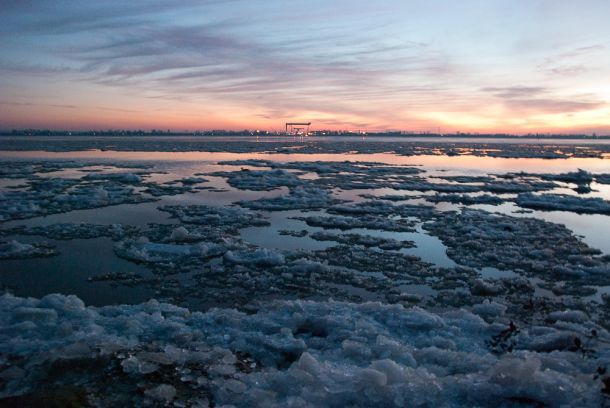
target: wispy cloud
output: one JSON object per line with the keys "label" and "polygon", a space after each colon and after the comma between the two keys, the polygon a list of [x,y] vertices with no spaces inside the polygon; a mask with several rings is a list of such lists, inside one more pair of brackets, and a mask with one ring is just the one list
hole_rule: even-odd
{"label": "wispy cloud", "polygon": [[494,88],[483,88],[482,91],[490,93],[501,100],[506,108],[516,113],[539,114],[546,114],[569,113],[599,109],[607,104],[603,101],[579,98],[569,99],[554,96],[552,90],[544,87],[512,86],[514,87]]}
{"label": "wispy cloud", "polygon": [[587,60],[599,53],[607,52],[607,46],[602,44],[595,44],[573,48],[567,51],[560,52],[550,57],[545,58],[543,62],[537,67],[550,75],[555,76],[571,76],[585,74],[589,69],[586,64]]}
{"label": "wispy cloud", "polygon": [[573,101],[565,100],[543,99],[513,99],[504,102],[508,108],[515,112],[539,113],[544,114],[570,113],[593,110],[606,106],[606,102],[592,101]]}
{"label": "wispy cloud", "polygon": [[543,87],[517,86],[512,86],[510,87],[491,87],[483,88],[482,91],[491,93],[495,96],[499,98],[508,99],[538,96],[547,92],[547,89]]}
{"label": "wispy cloud", "polygon": [[[54,97],[69,106],[106,107],[142,113],[166,110],[191,118],[202,108],[220,118],[234,117],[237,111],[244,122],[254,119],[267,123],[289,117],[308,116],[329,126],[388,127],[435,124],[431,118],[473,118],[473,123],[496,124],[515,123],[508,116],[592,111],[606,107],[607,94],[575,95],[578,83],[562,84],[590,73],[590,60],[604,54],[608,45],[601,34],[598,41],[578,41],[549,54],[550,46],[541,51],[524,50],[527,60],[508,55],[497,55],[498,43],[511,43],[511,29],[481,35],[478,30],[499,17],[502,9],[488,3],[477,13],[448,5],[446,14],[415,2],[383,2],[372,4],[361,0],[313,1],[180,0],[176,1],[147,0],[132,2],[113,0],[98,2],[7,0],[2,5],[3,20],[0,29],[0,74],[0,93],[29,112],[54,105]],[[522,87],[512,83],[511,69],[525,75]],[[515,5],[516,14],[528,15],[528,5]],[[454,29],[468,25],[477,35]],[[519,27],[521,33],[537,27]],[[600,62],[597,70],[608,70]],[[478,13],[488,13],[486,21]],[[543,45],[546,38],[536,38]]]}

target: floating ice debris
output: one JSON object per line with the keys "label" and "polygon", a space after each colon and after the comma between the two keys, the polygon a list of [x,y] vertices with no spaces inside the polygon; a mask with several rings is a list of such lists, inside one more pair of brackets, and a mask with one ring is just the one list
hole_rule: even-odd
{"label": "floating ice debris", "polygon": [[360,228],[375,230],[379,230],[401,232],[414,232],[416,223],[408,219],[394,219],[383,216],[364,215],[358,217],[332,216],[319,216],[297,217],[294,218],[305,222],[310,226],[319,227],[327,229],[335,229],[346,230]]}
{"label": "floating ice debris", "polygon": [[274,266],[283,265],[285,261],[284,255],[279,252],[267,249],[268,248],[262,248],[260,249],[233,251],[227,251],[224,255],[225,262],[236,264],[240,264],[260,266]]}
{"label": "floating ice debris", "polygon": [[207,258],[223,255],[228,249],[222,245],[211,243],[199,243],[190,245],[186,244],[170,244],[150,242],[146,239],[139,239],[137,240],[126,240],[115,244],[114,248],[117,255],[130,260],[142,262],[164,262],[177,261],[187,258]]}
{"label": "floating ice debris", "polygon": [[50,179],[30,184],[31,188],[27,190],[17,190],[5,191],[0,199],[0,220],[23,219],[44,215],[82,209],[88,209],[120,204],[145,202],[152,200],[136,192],[131,187],[115,182],[105,182],[101,184],[77,184],[71,179]]}
{"label": "floating ice debris", "polygon": [[304,237],[308,235],[309,231],[305,229],[301,229],[303,230],[280,230],[278,231],[279,235],[283,235],[297,237]]}
{"label": "floating ice debris", "polygon": [[46,257],[56,255],[56,251],[51,247],[46,244],[42,243],[28,244],[19,242],[15,240],[9,241],[0,241],[0,259],[22,259],[38,257]]}
{"label": "floating ice debris", "polygon": [[[455,183],[435,183],[417,175],[423,171],[415,167],[390,165],[372,162],[297,162],[283,163],[264,160],[239,160],[230,162],[223,162],[219,164],[238,165],[243,165],[272,168],[274,170],[264,170],[262,174],[268,174],[272,171],[296,170],[317,173],[317,178],[310,180],[300,179],[302,183],[306,182],[328,188],[339,188],[344,190],[363,189],[391,188],[399,190],[428,191],[434,191],[448,193],[471,193],[485,191],[504,193],[513,193],[548,190],[558,186],[554,182],[529,178],[513,182],[507,182],[488,176],[448,176],[438,177]],[[243,171],[215,173],[226,177],[234,178],[233,184],[237,185],[237,180],[247,176],[249,169]],[[252,174],[260,174],[259,170]],[[478,183],[477,185],[463,183]]]}
{"label": "floating ice debris", "polygon": [[101,186],[90,185],[92,186],[77,186],[71,191],[67,193],[56,195],[53,200],[60,205],[68,205],[70,210],[89,208],[95,208],[100,206],[142,202],[151,200],[138,194],[130,187],[124,187],[118,184],[105,184]]}
{"label": "floating ice debris", "polygon": [[[32,199],[32,197],[28,197],[28,199],[24,199],[20,193],[14,192],[5,192],[0,194],[0,221],[4,221],[14,219],[27,218],[37,216],[37,215],[46,213],[46,210],[35,202],[39,200]],[[40,204],[46,204],[45,200]]]}
{"label": "floating ice debris", "polygon": [[[607,366],[610,358],[608,343],[610,336],[605,329],[589,322],[572,322],[568,328],[559,324],[549,327],[495,321],[502,313],[502,306],[489,303],[474,307],[490,321],[464,310],[436,313],[423,309],[373,303],[281,301],[267,305],[252,315],[229,309],[213,309],[206,313],[191,313],[186,309],[154,301],[132,306],[85,307],[75,296],[50,295],[38,300],[3,295],[0,299],[0,352],[17,375],[6,375],[0,397],[17,396],[62,385],[78,374],[80,387],[101,406],[116,406],[119,401],[130,406],[172,402],[180,406],[194,405],[195,401],[208,400],[219,406],[285,406],[297,402],[302,406],[514,406],[521,401],[542,406],[603,406],[603,382],[609,379],[606,373],[594,375],[599,367]],[[489,345],[510,342],[512,352],[495,352]],[[588,354],[581,352],[585,340],[586,347],[596,351]]]}
{"label": "floating ice debris", "polygon": [[436,195],[426,196],[426,200],[432,202],[436,203],[443,202],[447,202],[468,205],[482,204],[493,205],[499,205],[505,202],[504,199],[495,195],[484,194],[480,195],[452,194],[434,194]]}
{"label": "floating ice debris", "polygon": [[268,160],[238,160],[234,161],[223,161],[218,164],[225,165],[264,167],[292,170],[298,170],[306,172],[314,172],[324,176],[333,173],[349,173],[373,175],[388,175],[392,176],[417,174],[424,171],[412,166],[407,166],[393,165],[377,162],[353,161],[319,161],[287,162],[279,162]]}
{"label": "floating ice debris", "polygon": [[181,226],[173,229],[170,238],[173,241],[181,242],[196,241],[200,240],[204,237],[200,236],[202,235],[190,233],[185,227]]}
{"label": "floating ice debris", "polygon": [[418,257],[397,252],[391,252],[375,250],[370,248],[362,248],[344,245],[338,245],[326,249],[322,251],[316,251],[315,254],[318,259],[328,262],[328,264],[365,272],[378,272],[384,275],[388,279],[390,284],[399,279],[403,279],[404,281],[417,280],[438,274],[438,270],[428,263],[423,261]]}
{"label": "floating ice debris", "polygon": [[587,316],[584,312],[576,310],[566,310],[562,311],[558,311],[549,313],[549,319],[556,321],[562,321],[574,323],[584,323],[590,319]]}
{"label": "floating ice debris", "polygon": [[275,189],[283,186],[290,187],[295,187],[303,183],[294,173],[281,169],[255,171],[246,169],[240,171],[230,172],[220,172],[210,173],[211,176],[219,176],[227,178],[227,183],[233,187],[243,190],[265,191]]}
{"label": "floating ice debris", "polygon": [[144,394],[149,397],[160,402],[167,404],[173,401],[175,397],[177,392],[175,387],[171,385],[167,384],[162,384],[150,389],[146,390]]}
{"label": "floating ice debris", "polygon": [[518,183],[516,182],[498,182],[486,184],[480,189],[483,191],[487,191],[500,194],[529,192],[533,191],[548,190],[558,187],[555,183],[551,182],[537,181],[529,181],[525,182],[523,181]]}
{"label": "floating ice debris", "polygon": [[406,218],[409,217],[416,217],[422,219],[428,219],[432,218],[438,214],[432,206],[424,205],[417,205],[405,204],[395,205],[383,200],[370,200],[354,204],[341,204],[330,207],[327,211],[332,214],[365,215],[381,215],[394,217],[398,216]]}
{"label": "floating ice debris", "polygon": [[316,185],[329,189],[338,188],[346,190],[357,189],[391,187],[404,178],[423,172],[422,170],[411,166],[402,166],[373,162],[298,162],[285,163],[260,160],[244,160],[240,161],[223,162],[219,164],[240,165],[245,165],[259,167],[269,167],[277,171],[283,171],[290,170],[304,172],[314,172],[318,176],[312,180],[300,179],[300,182]]}
{"label": "floating ice debris", "polygon": [[610,184],[610,174],[596,174],[594,175],[596,183],[605,184]]}
{"label": "floating ice debris", "polygon": [[334,241],[342,244],[351,245],[360,245],[368,247],[378,247],[385,250],[396,250],[404,248],[410,248],[415,246],[414,241],[400,241],[390,238],[386,238],[368,235],[352,234],[337,234],[320,231],[312,234],[310,238],[321,241]]}
{"label": "floating ice debris", "polygon": [[153,197],[157,197],[171,195],[177,195],[187,193],[194,193],[198,191],[193,188],[192,184],[174,185],[176,184],[167,183],[163,184],[147,183],[147,188],[142,192],[152,195]]}
{"label": "floating ice debris", "polygon": [[62,178],[48,178],[36,179],[36,178],[28,181],[27,183],[30,191],[39,191],[43,193],[58,193],[63,192],[67,189],[71,187],[75,186],[81,183],[80,179]]}
{"label": "floating ice debris", "polygon": [[206,179],[201,177],[187,177],[179,180],[178,181],[185,185],[196,184],[207,182],[210,181]]}
{"label": "floating ice debris", "polygon": [[131,184],[138,184],[142,182],[142,176],[134,173],[88,173],[82,178],[85,180],[99,180],[114,181],[122,183]]}
{"label": "floating ice debris", "polygon": [[447,193],[473,193],[486,191],[500,193],[513,193],[544,190],[548,190],[557,187],[555,183],[548,181],[534,180],[528,179],[517,182],[509,182],[498,180],[491,178],[483,184],[445,183],[436,183],[420,176],[415,176],[387,175],[379,176],[374,173],[372,174],[365,174],[347,175],[341,174],[333,175],[332,178],[326,177],[322,177],[312,181],[315,183],[335,187],[347,190],[352,189],[367,189],[390,188],[397,190],[404,190],[425,192],[432,191]]}
{"label": "floating ice debris", "polygon": [[240,206],[256,210],[276,211],[300,209],[302,210],[313,209],[324,209],[341,201],[334,199],[329,191],[324,189],[313,187],[302,187],[300,186],[290,190],[289,195],[271,198],[266,198],[250,201],[243,201],[237,202]]}
{"label": "floating ice debris", "polygon": [[[0,178],[29,178],[38,174],[42,174],[60,171],[70,169],[80,169],[93,166],[106,165],[102,163],[82,162],[77,162],[64,160],[56,161],[51,160],[39,161],[5,161],[0,164]],[[122,163],[121,168],[133,167],[142,168],[147,166],[142,164],[134,165],[133,166],[126,163]]]}
{"label": "floating ice debris", "polygon": [[494,178],[490,176],[470,176],[464,175],[452,176],[445,175],[441,176],[435,176],[433,177],[449,181],[460,183],[491,183],[496,182]]}
{"label": "floating ice debris", "polygon": [[85,239],[96,238],[106,236],[110,237],[115,240],[120,239],[127,235],[131,235],[137,233],[139,229],[133,226],[118,224],[103,225],[84,223],[75,224],[69,223],[54,224],[41,226],[18,226],[13,228],[1,230],[0,233],[4,235],[36,235],[58,240]]}
{"label": "floating ice debris", "polygon": [[558,174],[544,174],[540,175],[541,178],[547,180],[559,181],[564,182],[578,184],[590,184],[593,180],[593,175],[585,170],[579,169],[575,172],[564,173]]}
{"label": "floating ice debris", "polygon": [[148,138],[113,138],[68,138],[60,141],[55,139],[51,144],[47,138],[16,138],[3,140],[3,150],[9,151],[18,150],[77,151],[96,149],[118,151],[175,151],[227,152],[240,153],[295,153],[304,154],[337,153],[363,154],[378,153],[393,153],[404,156],[425,155],[464,155],[511,158],[530,158],[563,159],[573,157],[588,157],[603,158],[610,150],[607,144],[587,144],[586,140],[582,144],[561,143],[540,141],[540,143],[499,143],[492,140],[484,142],[476,142],[465,140],[458,142],[417,140],[419,141],[399,140],[386,141],[368,137],[365,142],[358,140],[336,140],[268,141],[264,143],[248,140],[231,141],[202,138],[183,140],[172,138],[159,138],[155,140]]}
{"label": "floating ice debris", "polygon": [[112,284],[120,283],[127,286],[134,286],[147,283],[150,284],[158,283],[160,279],[154,278],[147,279],[140,275],[136,273],[126,272],[110,272],[108,273],[104,273],[88,277],[86,281],[93,282],[100,282],[104,281],[114,283]]}
{"label": "floating ice debris", "polygon": [[485,300],[483,303],[475,305],[472,308],[473,313],[487,319],[502,316],[506,311],[508,306],[494,302],[490,302],[489,300]]}
{"label": "floating ice debris", "polygon": [[418,194],[394,194],[378,195],[370,194],[364,193],[366,194],[360,194],[360,197],[371,200],[379,200],[392,201],[394,202],[410,200],[424,198],[428,195]]}
{"label": "floating ice debris", "polygon": [[224,229],[234,231],[238,229],[253,226],[265,226],[270,224],[261,214],[244,209],[235,207],[216,207],[204,205],[191,205],[189,206],[167,206],[159,207],[159,210],[168,212],[178,219],[182,222],[188,224],[195,224],[220,227]]}
{"label": "floating ice debris", "polygon": [[429,182],[424,179],[414,179],[412,180],[404,180],[392,186],[392,188],[403,190],[411,190],[424,192],[431,191],[436,191],[450,193],[465,193],[482,191],[480,186],[460,184],[436,183]]}
{"label": "floating ice debris", "polygon": [[576,184],[577,187],[574,190],[580,194],[585,194],[589,193],[593,191],[590,185],[593,182],[594,178],[592,174],[579,168],[577,172],[573,172],[558,174],[544,174],[540,175],[541,178],[547,180],[560,181],[562,182]]}
{"label": "floating ice debris", "polygon": [[548,194],[536,195],[527,193],[518,195],[516,200],[517,204],[522,207],[540,210],[561,211],[567,211],[579,213],[606,214],[610,214],[610,202],[597,197],[581,197],[559,194]]}
{"label": "floating ice debris", "polygon": [[470,289],[471,294],[478,296],[491,296],[500,294],[504,292],[505,288],[497,282],[491,282],[487,280],[475,279],[477,280],[472,281]]}
{"label": "floating ice debris", "polygon": [[477,210],[467,209],[460,214],[448,213],[443,217],[425,224],[426,230],[439,237],[448,248],[448,255],[460,264],[475,267],[493,267],[503,270],[520,271],[553,279],[577,279],[571,284],[596,282],[602,284],[610,284],[610,261],[605,257],[599,256],[600,251],[589,247],[564,226],[533,218],[513,217]]}

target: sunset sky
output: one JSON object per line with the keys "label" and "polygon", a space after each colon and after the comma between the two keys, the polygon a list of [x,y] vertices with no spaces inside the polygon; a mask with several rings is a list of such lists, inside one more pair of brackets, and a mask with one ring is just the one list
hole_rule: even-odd
{"label": "sunset sky", "polygon": [[282,129],[284,121],[311,120],[315,129],[382,130],[512,132],[584,132],[610,133],[610,0],[434,0],[406,1],[323,0],[296,1],[274,0],[79,1],[73,0],[2,0],[0,7],[0,129],[22,128],[101,129],[115,128],[210,129]]}

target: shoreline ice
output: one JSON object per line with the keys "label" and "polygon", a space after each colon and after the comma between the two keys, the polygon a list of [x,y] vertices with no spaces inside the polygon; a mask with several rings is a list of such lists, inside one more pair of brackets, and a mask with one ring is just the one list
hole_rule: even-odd
{"label": "shoreline ice", "polygon": [[553,323],[544,326],[503,320],[504,309],[489,302],[474,306],[471,311],[463,309],[437,313],[416,307],[370,303],[357,304],[338,302],[285,301],[269,303],[252,315],[230,309],[214,309],[202,314],[152,300],[140,305],[126,306],[86,307],[78,297],[54,294],[40,299],[0,296],[0,377],[6,384],[0,396],[27,398],[28,393],[49,389],[76,375],[79,379],[76,385],[96,406],[141,405],[156,403],[250,406],[403,406],[515,406],[521,403],[554,406],[600,406],[606,400],[602,390],[609,377],[596,371],[610,363],[609,332],[589,321],[583,313],[568,311],[548,315]]}

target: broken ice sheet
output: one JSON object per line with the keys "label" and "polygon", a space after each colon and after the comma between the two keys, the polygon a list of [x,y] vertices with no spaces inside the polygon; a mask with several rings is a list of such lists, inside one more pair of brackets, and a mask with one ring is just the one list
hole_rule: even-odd
{"label": "broken ice sheet", "polygon": [[5,241],[0,240],[0,260],[5,259],[24,259],[36,257],[44,257],[56,255],[56,252],[53,247],[45,243],[23,243],[15,240]]}
{"label": "broken ice sheet", "polygon": [[[57,195],[64,201],[61,211],[77,210],[79,201],[93,205],[103,199],[158,196],[159,202],[146,204],[145,220],[134,228],[126,215],[119,228],[111,208],[93,210],[104,220],[79,224],[7,224],[2,237],[22,243],[20,234],[72,240],[104,235],[109,253],[114,245],[134,269],[104,270],[89,279],[127,287],[146,286],[155,297],[190,309],[150,302],[141,305],[88,308],[72,298],[4,298],[0,320],[2,355],[17,356],[9,367],[0,360],[1,392],[14,395],[56,385],[47,372],[66,373],[62,379],[80,377],[84,392],[109,406],[147,404],[220,404],[278,406],[306,401],[316,405],[445,405],[480,406],[518,403],[599,405],[605,376],[597,368],[608,366],[607,325],[610,302],[597,289],[606,284],[608,259],[563,226],[542,221],[519,218],[430,203],[445,200],[467,206],[515,200],[518,193],[556,194],[586,177],[564,169],[555,177],[546,177],[544,169],[516,175],[452,173],[435,179],[428,168],[355,161],[356,154],[329,162],[253,161],[246,154],[228,165],[253,167],[248,171],[221,169],[237,189],[227,194],[201,193],[199,172],[214,173],[216,164],[177,169],[166,163],[167,174],[159,179],[136,170],[115,168],[89,172],[92,176],[48,172],[44,181],[30,168],[20,174],[16,167],[8,171],[20,180],[17,187],[1,190],[11,198],[0,207],[23,204],[24,214],[40,215],[61,209],[50,202]],[[402,155],[411,152],[509,156],[568,157],[568,149],[501,147],[492,152],[488,143],[466,149],[460,146],[394,146]],[[290,230],[291,248],[277,248],[273,242],[247,241],[243,228],[251,238],[259,230]],[[304,145],[303,155],[327,149],[375,152],[380,145],[338,143]],[[444,242],[453,261],[437,266],[422,255],[425,251],[444,253],[444,246],[425,247],[419,236]],[[201,146],[242,151],[242,147],[202,142]],[[123,392],[109,385],[108,377],[120,378]],[[420,248],[406,249],[412,236]],[[600,173],[587,169],[594,179],[604,180]],[[224,187],[224,181],[210,177],[211,183]],[[331,241],[307,246],[315,238]],[[373,160],[398,157],[382,153]],[[453,164],[451,157],[443,157],[443,166]],[[53,270],[62,277],[70,271]],[[41,210],[27,210],[30,204]]]}
{"label": "broken ice sheet", "polygon": [[323,241],[333,241],[344,244],[351,245],[362,245],[368,247],[378,247],[381,249],[392,250],[396,250],[404,248],[410,248],[416,245],[411,241],[400,241],[393,239],[368,235],[352,234],[334,234],[321,231],[310,235],[312,239]]}
{"label": "broken ice sheet", "polygon": [[290,190],[289,195],[271,198],[265,198],[249,201],[241,201],[236,203],[243,207],[255,210],[277,211],[292,210],[305,210],[324,209],[340,202],[340,200],[333,198],[331,192],[324,189],[313,187],[303,187],[299,186]]}
{"label": "broken ice sheet", "polygon": [[597,197],[580,197],[567,195],[553,194],[546,194],[536,195],[528,193],[518,195],[516,202],[521,207],[541,210],[556,211],[568,211],[578,213],[601,214],[610,214],[610,201]]}
{"label": "broken ice sheet", "polygon": [[[17,395],[60,384],[63,376],[77,376],[79,387],[103,406],[113,406],[119,402],[130,405],[174,402],[180,405],[190,405],[202,398],[236,406],[280,406],[296,400],[319,406],[371,405],[398,406],[413,403],[424,406],[470,406],[513,405],[514,401],[526,400],[545,405],[600,406],[605,398],[601,391],[605,374],[594,375],[598,367],[608,363],[610,335],[605,329],[588,321],[586,314],[568,310],[549,314],[546,327],[504,321],[504,307],[487,301],[472,308],[436,313],[422,308],[366,303],[284,301],[271,303],[251,315],[231,309],[217,309],[199,313],[154,301],[132,306],[87,307],[75,296],[50,295],[38,300],[3,295],[0,299],[0,352],[13,362],[10,368],[3,363],[0,373],[6,384],[1,395]],[[37,376],[41,367],[61,368],[59,376]],[[120,389],[103,379],[121,377]],[[23,367],[40,367],[34,371]]]}
{"label": "broken ice sheet", "polygon": [[432,234],[438,236],[448,248],[449,256],[464,265],[481,267],[488,266],[519,271],[537,276],[543,276],[549,279],[572,279],[574,284],[608,284],[610,280],[610,259],[606,256],[601,256],[600,251],[590,247],[579,239],[565,226],[544,221],[536,218],[514,217],[477,210],[468,209],[460,213],[449,213],[442,217],[425,224],[425,228]]}

